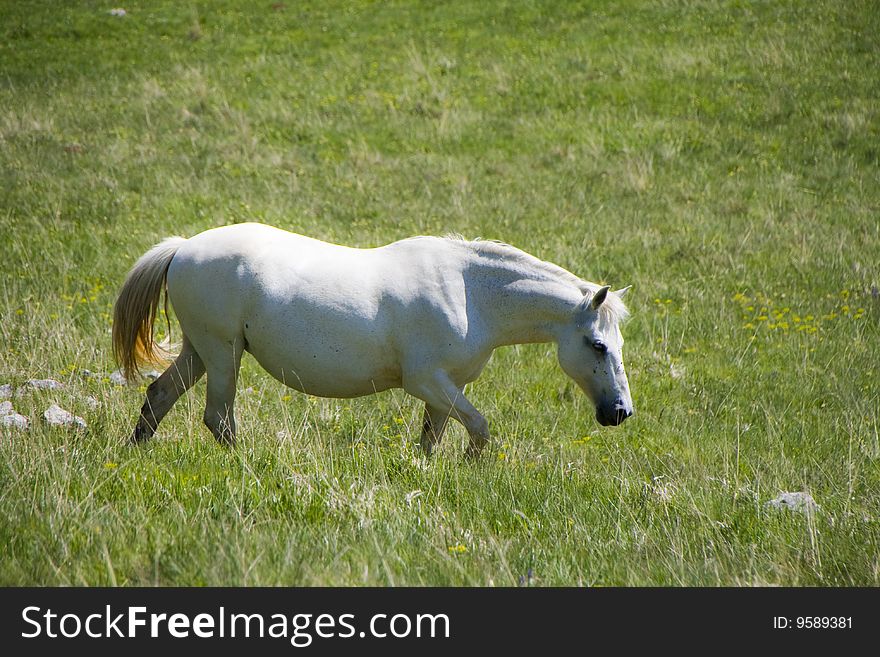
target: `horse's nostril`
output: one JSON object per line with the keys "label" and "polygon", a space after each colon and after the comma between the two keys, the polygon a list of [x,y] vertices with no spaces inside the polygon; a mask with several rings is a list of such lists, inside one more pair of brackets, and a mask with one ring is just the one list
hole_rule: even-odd
{"label": "horse's nostril", "polygon": [[622,405],[615,406],[614,413],[615,424],[620,424],[632,415],[632,411],[626,407]]}
{"label": "horse's nostril", "polygon": [[596,413],[596,417],[600,424],[604,426],[616,426],[620,424],[632,415],[632,410],[621,400],[616,400],[613,405],[600,408],[597,407]]}

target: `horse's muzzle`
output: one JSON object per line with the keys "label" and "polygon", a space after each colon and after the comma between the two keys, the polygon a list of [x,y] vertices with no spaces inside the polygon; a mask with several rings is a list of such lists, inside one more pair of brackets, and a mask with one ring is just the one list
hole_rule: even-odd
{"label": "horse's muzzle", "polygon": [[627,408],[623,401],[618,401],[609,408],[597,408],[596,413],[596,420],[603,426],[618,426],[634,413],[631,407]]}

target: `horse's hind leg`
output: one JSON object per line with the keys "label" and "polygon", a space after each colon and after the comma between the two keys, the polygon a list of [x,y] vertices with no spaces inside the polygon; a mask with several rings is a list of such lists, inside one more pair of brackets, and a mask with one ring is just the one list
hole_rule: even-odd
{"label": "horse's hind leg", "polygon": [[139,419],[131,437],[132,442],[136,443],[148,440],[154,433],[158,425],[176,401],[204,375],[205,367],[200,357],[194,350],[188,339],[184,336],[181,352],[172,365],[157,379],[148,386],[145,401],[141,410]]}
{"label": "horse's hind leg", "polygon": [[209,349],[201,349],[207,372],[207,395],[204,422],[219,443],[228,446],[234,446],[236,437],[236,424],[234,414],[234,402],[238,372],[243,351],[243,340],[239,338],[223,342]]}

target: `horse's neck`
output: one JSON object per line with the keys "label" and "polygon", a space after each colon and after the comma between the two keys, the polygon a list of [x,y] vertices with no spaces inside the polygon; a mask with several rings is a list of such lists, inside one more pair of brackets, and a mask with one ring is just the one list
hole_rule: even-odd
{"label": "horse's neck", "polygon": [[531,271],[528,266],[500,262],[482,266],[479,278],[482,282],[481,311],[487,319],[486,323],[493,346],[532,343],[552,342],[557,340],[560,329],[571,320],[574,309],[583,296],[582,292],[570,282],[549,276],[544,272]]}

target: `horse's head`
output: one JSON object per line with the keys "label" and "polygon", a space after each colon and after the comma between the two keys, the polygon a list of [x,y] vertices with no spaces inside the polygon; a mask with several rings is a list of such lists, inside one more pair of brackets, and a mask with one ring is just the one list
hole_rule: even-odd
{"label": "horse's head", "polygon": [[633,405],[622,359],[623,339],[618,325],[627,313],[622,298],[628,288],[613,292],[606,285],[593,292],[588,292],[576,308],[573,316],[561,333],[558,346],[558,358],[562,368],[585,392],[595,405],[597,421],[604,426],[618,425],[633,414]]}

